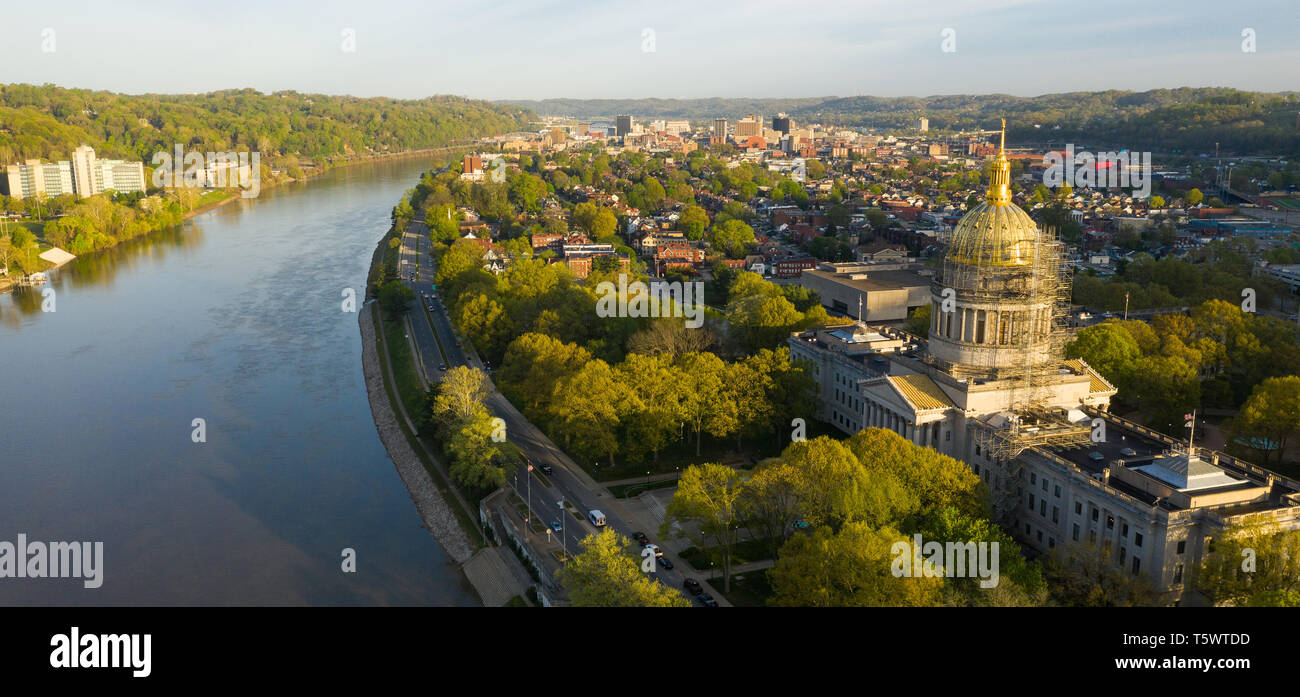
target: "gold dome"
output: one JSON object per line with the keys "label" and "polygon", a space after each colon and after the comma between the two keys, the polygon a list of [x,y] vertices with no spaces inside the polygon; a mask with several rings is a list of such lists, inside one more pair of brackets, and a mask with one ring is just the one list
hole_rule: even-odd
{"label": "gold dome", "polygon": [[951,261],[983,266],[1012,266],[1030,264],[1033,247],[1038,238],[1038,227],[1027,213],[1011,202],[1009,184],[1010,168],[1005,156],[1005,120],[1003,120],[1002,146],[995,160],[986,200],[963,216],[955,228],[947,258]]}

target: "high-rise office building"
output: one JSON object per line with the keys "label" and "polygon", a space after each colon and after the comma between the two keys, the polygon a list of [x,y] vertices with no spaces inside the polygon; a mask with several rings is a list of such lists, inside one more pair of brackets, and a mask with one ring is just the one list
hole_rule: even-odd
{"label": "high-rise office building", "polygon": [[616,117],[615,134],[616,136],[621,137],[632,132],[632,117],[629,115],[619,115]]}
{"label": "high-rise office building", "polygon": [[918,130],[921,132],[928,132],[929,127],[929,123],[928,118],[924,117],[920,117],[918,124]]}
{"label": "high-rise office building", "polygon": [[718,138],[723,138],[725,139],[728,133],[729,124],[727,118],[715,118],[713,122],[713,135]]}
{"label": "high-rise office building", "polygon": [[738,122],[736,128],[736,137],[741,138],[755,136],[762,136],[762,119],[754,114],[750,114]]}
{"label": "high-rise office building", "polygon": [[792,120],[789,116],[784,113],[780,113],[772,119],[772,130],[785,134],[789,133],[793,125]]}

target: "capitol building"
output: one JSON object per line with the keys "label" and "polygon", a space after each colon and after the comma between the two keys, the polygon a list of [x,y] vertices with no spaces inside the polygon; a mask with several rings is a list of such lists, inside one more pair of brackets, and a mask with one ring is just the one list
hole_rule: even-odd
{"label": "capitol building", "polygon": [[857,324],[798,332],[788,339],[792,358],[805,360],[819,385],[818,417],[851,434],[869,426],[892,430],[912,442],[966,462],[987,485],[997,520],[1033,553],[1047,553],[1067,545],[1096,545],[1127,573],[1148,575],[1171,603],[1187,599],[1189,573],[1197,567],[1211,540],[1231,524],[1260,523],[1289,529],[1300,527],[1300,483],[1220,453],[1192,450],[1188,445],[1108,413],[1116,388],[1082,359],[1066,360],[1071,283],[1062,244],[1013,202],[1004,143],[994,161],[986,200],[962,216],[931,284],[931,317],[927,340],[894,327]]}

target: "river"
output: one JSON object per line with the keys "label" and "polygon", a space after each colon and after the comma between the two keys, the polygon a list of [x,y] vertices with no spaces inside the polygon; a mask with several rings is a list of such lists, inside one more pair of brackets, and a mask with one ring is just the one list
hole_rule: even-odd
{"label": "river", "polygon": [[[0,605],[476,605],[478,600],[457,568],[428,533],[378,437],[363,384],[357,314],[342,312],[343,289],[353,288],[361,301],[371,253],[389,225],[389,211],[429,163],[414,159],[341,168],[312,181],[279,187],[197,216],[177,227],[72,262],[52,275],[54,312],[43,312],[40,288],[0,299],[0,541],[102,541],[103,585],[89,590],[80,579],[0,578]],[[356,573],[342,571],[343,549],[355,550]],[[204,419],[206,442],[194,443],[194,419]]]}

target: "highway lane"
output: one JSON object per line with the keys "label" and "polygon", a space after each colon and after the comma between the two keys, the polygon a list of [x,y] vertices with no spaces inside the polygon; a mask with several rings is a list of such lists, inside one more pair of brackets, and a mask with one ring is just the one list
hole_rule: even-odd
{"label": "highway lane", "polygon": [[[548,464],[554,468],[553,473],[545,476],[552,486],[546,486],[536,473],[529,473],[524,464],[508,477],[508,482],[516,486],[521,498],[530,501],[529,510],[547,527],[552,520],[562,520],[565,545],[570,555],[579,550],[581,541],[598,530],[587,519],[587,512],[594,509],[604,512],[608,526],[630,538],[634,529],[620,517],[611,496],[510,403],[493,385],[485,404],[491,413],[505,421],[508,440],[515,445],[537,466]],[[416,294],[420,306],[412,318],[417,349],[431,372],[430,379],[437,380],[442,375],[436,368],[444,361],[437,348],[440,344],[448,360],[447,367],[466,365],[484,370],[481,360],[464,346],[456,346],[462,340],[455,331],[441,300],[433,301],[431,312],[425,294],[433,295],[436,263],[431,259],[427,229],[422,222],[412,222],[404,233],[401,257],[406,262],[403,266],[415,274],[415,281],[402,277]],[[656,565],[655,575],[661,582],[680,590],[684,577],[678,569],[667,570]],[[565,511],[562,516],[558,501],[567,501],[576,509],[581,520]],[[654,542],[657,536],[655,530],[641,530]],[[554,532],[551,537],[558,543],[560,538]]]}

